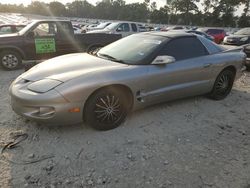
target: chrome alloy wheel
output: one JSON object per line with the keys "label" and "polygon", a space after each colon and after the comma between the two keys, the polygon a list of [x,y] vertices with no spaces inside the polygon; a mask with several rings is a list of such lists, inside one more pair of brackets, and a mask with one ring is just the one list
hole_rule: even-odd
{"label": "chrome alloy wheel", "polygon": [[218,81],[216,86],[215,87],[218,92],[223,94],[223,93],[227,92],[228,88],[229,90],[230,84],[230,76],[226,74],[222,74]]}
{"label": "chrome alloy wheel", "polygon": [[19,63],[18,61],[19,61],[17,57],[13,54],[7,54],[3,56],[2,59],[2,65],[7,68],[10,69],[16,68],[17,67]]}
{"label": "chrome alloy wheel", "polygon": [[117,122],[115,121],[119,120],[123,112],[122,111],[119,97],[117,97],[113,95],[105,95],[107,96],[100,97],[98,98],[96,103],[95,106],[95,110],[94,110],[96,117],[99,122],[108,123]]}

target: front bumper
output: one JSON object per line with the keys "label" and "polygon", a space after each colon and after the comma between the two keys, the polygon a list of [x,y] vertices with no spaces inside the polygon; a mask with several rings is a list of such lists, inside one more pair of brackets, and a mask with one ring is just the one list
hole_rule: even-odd
{"label": "front bumper", "polygon": [[[65,99],[59,92],[54,89],[49,91],[45,93],[36,93],[31,91],[27,89],[27,83],[21,84],[17,84],[13,83],[10,87],[11,104],[13,111],[22,116],[28,119],[44,124],[54,124],[59,125],[72,124],[81,123],[83,120],[83,115],[82,111],[83,107],[83,104],[76,102],[70,102]],[[69,110],[74,108],[78,108],[82,110],[76,112],[72,112]]]}

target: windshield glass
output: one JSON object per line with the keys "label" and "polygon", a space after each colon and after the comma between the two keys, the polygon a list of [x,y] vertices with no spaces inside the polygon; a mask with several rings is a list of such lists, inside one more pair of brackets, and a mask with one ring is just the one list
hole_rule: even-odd
{"label": "windshield glass", "polygon": [[234,33],[237,35],[250,35],[250,28],[245,28],[240,30]]}
{"label": "windshield glass", "polygon": [[140,34],[135,34],[117,41],[101,49],[97,54],[99,57],[104,58],[108,58],[108,59],[127,64],[143,64],[143,60],[147,58],[165,39],[166,41],[166,37],[150,35]]}
{"label": "windshield glass", "polygon": [[96,28],[101,29],[105,28],[108,24],[109,23],[103,23],[99,24]]}
{"label": "windshield glass", "polygon": [[26,33],[34,24],[33,22],[29,24],[19,31],[18,33],[22,35]]}
{"label": "windshield glass", "polygon": [[119,24],[120,23],[111,23],[110,25],[105,28],[105,29],[112,30],[116,28]]}

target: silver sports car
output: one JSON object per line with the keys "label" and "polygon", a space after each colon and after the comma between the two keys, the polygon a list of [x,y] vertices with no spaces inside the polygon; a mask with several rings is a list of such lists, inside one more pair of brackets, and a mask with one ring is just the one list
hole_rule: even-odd
{"label": "silver sports car", "polygon": [[133,35],[106,46],[94,54],[81,53],[65,55],[48,60],[34,67],[17,78],[10,87],[10,91],[12,107],[15,112],[27,118],[41,123],[56,124],[69,124],[78,123],[85,121],[94,128],[101,130],[106,130],[114,128],[118,126],[123,122],[130,111],[153,104],[190,96],[207,94],[211,98],[217,100],[223,99],[230,93],[235,79],[240,78],[246,57],[246,55],[240,50],[227,50],[200,36],[192,34],[168,32],[151,32]]}

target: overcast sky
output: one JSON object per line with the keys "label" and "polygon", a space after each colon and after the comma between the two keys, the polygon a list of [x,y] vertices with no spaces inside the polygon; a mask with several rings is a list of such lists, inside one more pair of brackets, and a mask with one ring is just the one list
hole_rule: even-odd
{"label": "overcast sky", "polygon": [[[19,4],[23,3],[25,5],[30,4],[32,0],[0,0],[1,3],[6,4],[4,3],[8,4],[6,3],[16,4],[18,3]],[[156,1],[158,6],[164,6],[164,5],[166,2],[166,0],[158,0]],[[142,0],[125,0],[127,3],[142,2],[144,1]],[[66,2],[71,2],[75,0],[57,0],[60,2],[64,4],[68,3]],[[96,2],[101,1],[102,0],[88,0],[88,2],[94,4],[95,6]],[[41,1],[46,3],[54,1],[56,0],[43,0]]]}
{"label": "overcast sky", "polygon": [[[19,4],[24,3],[22,4],[27,5],[29,4],[33,1],[31,0],[0,0],[0,3],[5,4]],[[152,2],[155,1],[157,4],[158,8],[165,5],[166,4],[166,0],[151,0]],[[145,0],[125,0],[127,4],[128,3],[142,2]],[[57,0],[60,2],[64,4],[69,3],[67,2],[72,2],[75,0]],[[93,4],[94,5],[98,2],[102,1],[100,0],[87,0],[88,2]],[[240,8],[237,12],[236,14],[239,15],[241,14],[243,8],[241,6]],[[55,1],[56,0],[40,0],[43,2],[47,3]],[[198,6],[201,8],[201,5]]]}

